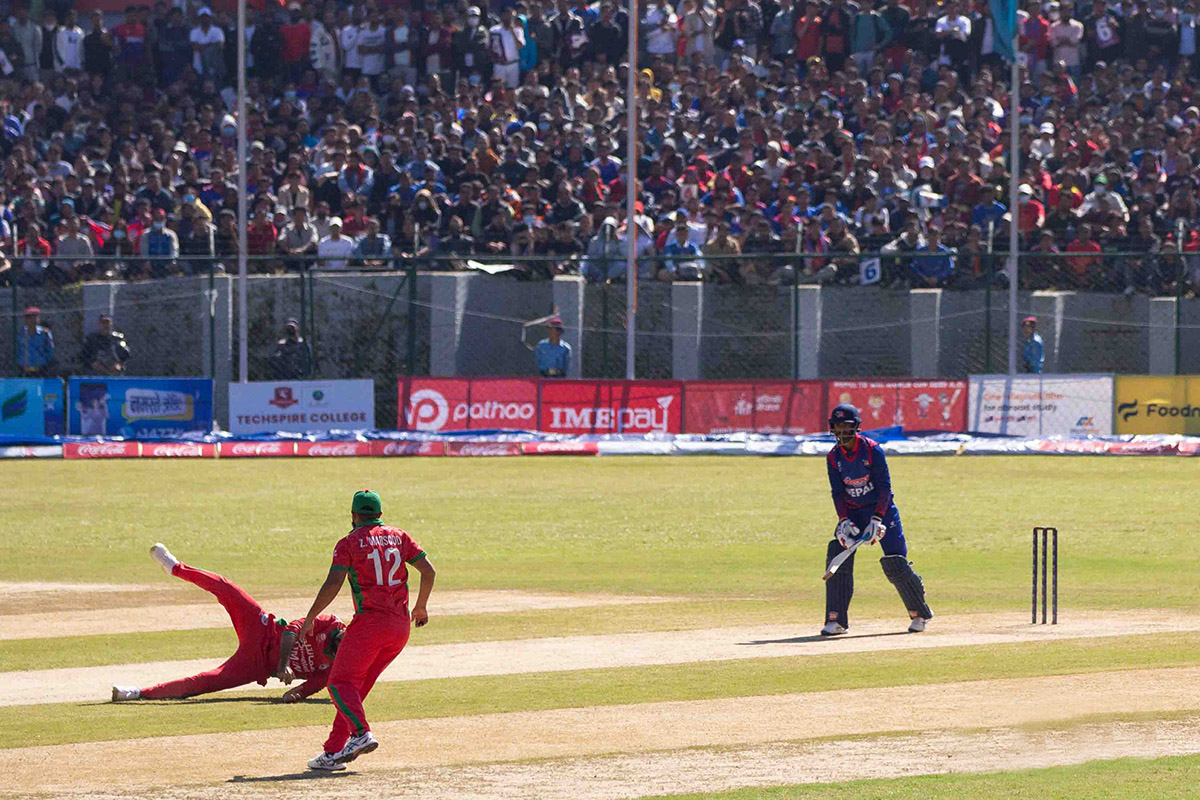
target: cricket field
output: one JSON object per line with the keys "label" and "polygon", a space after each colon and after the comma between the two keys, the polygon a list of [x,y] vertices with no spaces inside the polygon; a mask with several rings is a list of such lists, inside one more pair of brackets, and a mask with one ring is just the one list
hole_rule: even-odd
{"label": "cricket field", "polygon": [[[858,553],[850,635],[822,640],[824,553],[835,522],[823,458],[515,458],[20,462],[0,464],[0,774],[0,797],[54,798],[607,799],[628,798],[1066,798],[1081,800],[1195,797],[1200,779],[1200,565],[1196,532],[1200,460],[1175,458],[1031,457],[893,457],[889,464],[913,564],[924,579],[935,617],[926,633],[906,634],[907,615],[869,547]],[[184,562],[226,575],[287,620],[303,614],[326,572],[334,543],[349,530],[350,495],[367,487],[381,492],[385,522],[410,531],[439,570],[429,617],[365,702],[380,749],[332,775],[307,772],[304,763],[319,750],[335,711],[325,694],[288,706],[276,681],[182,701],[108,702],[112,684],[144,685],[213,667],[234,651],[235,637],[221,606],[199,589],[163,574],[147,550],[161,540]],[[1031,529],[1042,524],[1059,528],[1059,626],[1030,625]],[[349,590],[332,609],[349,619]]]}

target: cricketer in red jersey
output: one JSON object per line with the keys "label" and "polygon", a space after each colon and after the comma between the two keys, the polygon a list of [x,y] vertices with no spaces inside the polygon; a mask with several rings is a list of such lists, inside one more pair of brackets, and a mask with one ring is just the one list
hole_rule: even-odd
{"label": "cricketer in red jersey", "polygon": [[[346,627],[335,615],[321,615],[295,648],[302,620],[289,622],[268,613],[245,591],[222,576],[186,565],[174,558],[163,544],[158,543],[151,550],[151,554],[167,573],[197,586],[214,595],[228,613],[238,638],[238,648],[232,656],[217,668],[190,677],[169,681],[145,688],[113,686],[112,701],[184,698],[253,683],[265,685],[270,677],[282,677],[286,672],[288,684],[295,676],[304,679],[304,683],[287,691],[281,698],[284,702],[296,702],[317,693],[326,686],[331,667]],[[282,652],[286,642],[286,655]]]}
{"label": "cricketer in red jersey", "polygon": [[420,628],[429,621],[426,607],[436,573],[424,551],[405,531],[381,523],[381,500],[373,490],[356,492],[352,502],[353,530],[336,544],[329,573],[297,635],[303,640],[319,615],[337,595],[344,581],[349,577],[356,612],[345,634],[329,676],[329,693],[338,711],[322,752],[307,763],[311,770],[340,770],[357,757],[374,751],[379,745],[370,730],[362,703],[381,673],[405,647],[410,634],[410,613],[408,608],[407,565],[412,565],[421,575],[418,597],[411,611],[411,622]]}

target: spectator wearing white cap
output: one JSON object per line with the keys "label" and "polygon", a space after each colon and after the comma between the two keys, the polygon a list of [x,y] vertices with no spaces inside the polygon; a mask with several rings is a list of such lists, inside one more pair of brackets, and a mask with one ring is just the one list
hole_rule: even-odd
{"label": "spectator wearing white cap", "polygon": [[193,52],[193,67],[198,75],[216,80],[222,79],[224,75],[224,47],[225,39],[223,29],[213,24],[211,9],[203,6],[198,12],[198,25],[192,29],[189,37]]}
{"label": "spectator wearing white cap", "polygon": [[342,227],[343,223],[341,217],[334,217],[329,220],[329,235],[318,242],[317,253],[320,260],[320,266],[325,269],[340,270],[347,268],[347,260],[354,252],[354,241],[342,235]]}
{"label": "spectator wearing white cap", "polygon": [[1018,194],[1018,231],[1023,236],[1027,236],[1039,229],[1045,224],[1045,206],[1034,198],[1034,190],[1027,182],[1019,185]]}
{"label": "spectator wearing white cap", "polygon": [[1054,151],[1055,125],[1049,122],[1043,122],[1039,129],[1039,136],[1030,143],[1030,154],[1036,160],[1040,161],[1050,157]]}

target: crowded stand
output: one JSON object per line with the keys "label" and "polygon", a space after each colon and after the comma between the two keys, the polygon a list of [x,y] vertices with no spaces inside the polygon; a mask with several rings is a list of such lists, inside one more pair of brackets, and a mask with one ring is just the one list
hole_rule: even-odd
{"label": "crowded stand", "polygon": [[[624,281],[627,241],[633,236],[642,280],[704,280],[729,284],[866,284],[859,262],[879,258],[878,286],[1001,288],[1009,242],[1010,68],[987,2],[755,0],[653,0],[640,6],[637,153],[625,148],[627,11],[621,4],[551,0],[467,6],[462,0],[438,5],[298,3],[247,9],[248,252],[251,272],[362,268],[456,269],[498,263],[520,280],[578,272],[591,281]],[[46,3],[38,12],[17,4],[0,24],[3,281],[32,285],[234,271],[238,252],[236,122],[237,33],[234,13],[181,0],[106,14]],[[1193,292],[1200,283],[1196,154],[1200,97],[1193,97],[1200,0],[1174,5],[1138,1],[1113,4],[1025,3],[1018,14],[1021,74],[1019,203],[1020,287],[1156,294]],[[626,227],[627,161],[637,158],[637,211],[632,233]]]}

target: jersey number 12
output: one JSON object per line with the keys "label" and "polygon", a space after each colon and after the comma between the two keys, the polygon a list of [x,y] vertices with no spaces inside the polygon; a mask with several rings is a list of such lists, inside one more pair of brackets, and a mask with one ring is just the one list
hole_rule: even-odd
{"label": "jersey number 12", "polygon": [[[376,585],[396,586],[404,583],[403,579],[397,579],[396,574],[402,564],[401,554],[399,548],[389,548],[383,552],[376,550],[371,551],[367,556],[374,562],[376,577]],[[390,566],[385,584],[383,568],[385,560]]]}

